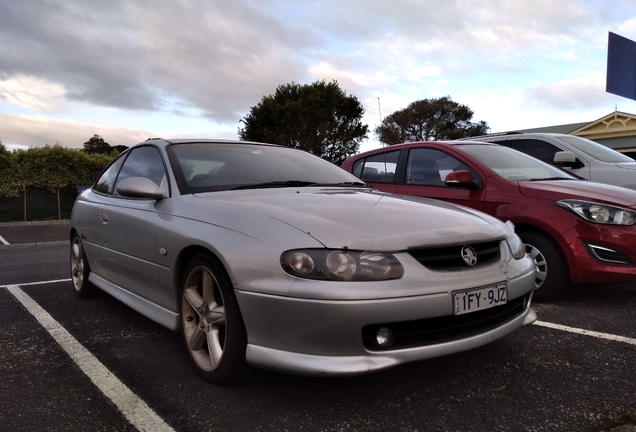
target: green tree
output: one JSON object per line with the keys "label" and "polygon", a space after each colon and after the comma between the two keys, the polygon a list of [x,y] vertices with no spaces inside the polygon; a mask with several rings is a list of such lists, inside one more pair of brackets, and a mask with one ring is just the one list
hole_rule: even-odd
{"label": "green tree", "polygon": [[115,145],[117,146],[113,146],[112,145],[113,149],[117,150],[118,154],[119,154],[128,149],[130,147],[123,145]]}
{"label": "green tree", "polygon": [[380,142],[391,145],[406,142],[445,140],[450,140],[486,134],[490,129],[485,121],[471,122],[474,113],[468,106],[452,101],[449,96],[437,98],[419,100],[410,104],[404,109],[395,112],[384,119],[374,131]]}
{"label": "green tree", "polygon": [[89,140],[85,142],[83,147],[85,152],[91,154],[110,154],[113,149],[100,135],[94,134]]}
{"label": "green tree", "polygon": [[338,86],[337,82],[317,81],[311,84],[303,85],[292,83],[279,86],[273,94],[262,98],[241,121],[245,126],[238,129],[238,136],[243,140],[272,143],[302,149],[333,163],[339,165],[349,156],[357,152],[361,141],[367,138],[369,130],[367,125],[362,124],[361,120],[364,113],[364,108],[355,96],[349,95]]}
{"label": "green tree", "polygon": [[[113,156],[100,154],[88,154],[80,150],[67,148],[57,145],[10,152],[7,159],[9,163],[4,165],[0,161],[0,197],[14,197],[18,195],[29,187],[44,188],[53,191],[66,187],[75,187],[81,185],[91,185],[110,161]],[[0,160],[2,160],[2,152],[0,148]]]}
{"label": "green tree", "polygon": [[6,148],[2,142],[1,140],[0,142],[0,170],[9,166],[11,162],[11,157],[12,153],[8,150]]}
{"label": "green tree", "polygon": [[23,189],[20,173],[16,173],[14,169],[16,163],[15,161],[14,152],[7,150],[5,146],[0,141],[0,197],[6,196],[9,197],[18,196],[19,191]]}

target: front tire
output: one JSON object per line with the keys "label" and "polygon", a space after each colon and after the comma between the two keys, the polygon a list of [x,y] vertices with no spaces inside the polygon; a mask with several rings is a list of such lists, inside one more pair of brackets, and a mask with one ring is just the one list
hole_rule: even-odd
{"label": "front tire", "polygon": [[554,299],[563,293],[568,285],[568,276],[569,272],[567,262],[564,257],[561,250],[554,240],[542,234],[531,232],[520,232],[519,236],[525,244],[528,255],[534,260],[536,267],[535,290],[533,296],[533,300],[540,302],[546,302]]}
{"label": "front tire", "polygon": [[72,238],[71,242],[70,263],[70,267],[73,286],[78,297],[83,298],[87,298],[93,296],[95,293],[95,287],[89,282],[90,268],[88,261],[85,256],[81,240],[77,233],[75,233]]}
{"label": "front tire", "polygon": [[198,254],[191,259],[187,266],[181,289],[181,304],[182,334],[186,349],[198,373],[207,380],[214,383],[221,384],[235,380],[241,375],[246,366],[245,356],[247,343],[246,331],[230,279],[220,263],[208,254]]}

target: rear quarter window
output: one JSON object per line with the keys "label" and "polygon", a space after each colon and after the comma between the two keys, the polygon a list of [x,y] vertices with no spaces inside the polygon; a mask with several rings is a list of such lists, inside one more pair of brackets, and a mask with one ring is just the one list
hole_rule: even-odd
{"label": "rear quarter window", "polygon": [[400,151],[398,150],[384,153],[380,153],[355,162],[353,168],[353,174],[359,178],[366,182],[376,183],[393,182],[395,177]]}
{"label": "rear quarter window", "polygon": [[514,149],[522,152],[548,163],[553,163],[554,159],[554,155],[563,149],[544,141],[531,139],[517,139],[510,141],[510,146]]}

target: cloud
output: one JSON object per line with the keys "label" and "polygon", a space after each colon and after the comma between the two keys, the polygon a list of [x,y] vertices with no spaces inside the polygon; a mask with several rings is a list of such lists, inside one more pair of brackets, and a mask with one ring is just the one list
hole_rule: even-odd
{"label": "cloud", "polygon": [[531,104],[547,110],[572,111],[588,110],[592,107],[597,107],[610,104],[614,97],[605,92],[605,76],[597,73],[564,80],[553,83],[537,85],[526,90],[523,99],[530,102]]}
{"label": "cloud", "polygon": [[455,100],[470,107],[474,112],[473,121],[485,120],[491,128],[491,132],[499,132],[540,127],[593,121],[610,113],[616,109],[627,112],[636,112],[636,102],[623,98],[618,98],[604,92],[603,84],[597,75],[589,75],[566,80],[551,84],[540,84],[528,89],[524,88],[504,87],[499,89],[479,91],[463,95]]}
{"label": "cloud", "polygon": [[[388,2],[377,0],[306,2],[295,7],[281,1],[264,4],[243,0],[213,0],[194,2],[150,1],[102,1],[65,2],[48,0],[39,2],[4,2],[0,22],[0,75],[6,78],[17,76],[35,77],[64,89],[63,98],[102,106],[134,110],[179,110],[171,103],[176,99],[184,106],[195,107],[218,121],[236,121],[265,94],[271,94],[280,83],[310,81],[314,76],[309,69],[317,65],[309,58],[335,46],[338,59],[329,61],[338,70],[343,62],[350,78],[362,74],[359,68],[368,67],[377,70],[388,66],[393,73],[413,79],[453,65],[441,59],[449,53],[465,53],[468,62],[481,52],[497,52],[499,57],[510,51],[543,49],[547,45],[558,45],[580,35],[580,29],[594,22],[595,13],[576,1],[537,0],[530,5],[511,0],[451,1],[444,0]],[[411,73],[399,73],[405,66]]]}
{"label": "cloud", "polygon": [[17,75],[3,81],[0,79],[0,99],[3,99],[7,104],[39,112],[50,112],[59,109],[59,105],[57,102],[65,93],[65,89],[59,84],[48,82],[37,77]]}
{"label": "cloud", "polygon": [[[385,116],[416,100],[447,95],[479,112],[488,113],[478,119],[510,125],[509,117],[523,118],[523,112],[563,118],[614,102],[601,89],[608,29],[630,38],[636,37],[636,19],[632,0],[608,2],[581,0],[537,0],[529,3],[510,0],[308,0],[303,2],[238,0],[148,0],[18,1],[0,0],[0,107],[12,113],[11,121],[18,132],[0,124],[0,140],[23,138],[35,146],[58,141],[79,146],[97,131],[119,132],[124,145],[147,138],[145,129],[168,135],[235,136],[240,119],[263,97],[283,84],[336,79],[341,87],[364,103],[371,130],[379,120],[378,97]],[[74,119],[67,136],[61,126]],[[127,129],[116,127],[118,118]]]}
{"label": "cloud", "polygon": [[64,98],[102,106],[136,110],[171,110],[170,101],[178,98],[186,105],[196,107],[218,120],[234,120],[259,100],[262,94],[273,92],[278,85],[303,75],[303,62],[293,53],[314,37],[311,31],[280,22],[276,17],[246,1],[168,2],[87,1],[79,3],[69,2],[44,1],[36,3],[4,2],[0,22],[0,36],[4,41],[0,46],[0,77],[31,76],[64,87]]}
{"label": "cloud", "polygon": [[5,144],[19,144],[34,147],[42,147],[46,145],[53,145],[58,143],[70,148],[82,148],[84,143],[96,133],[112,146],[119,145],[131,146],[154,135],[145,131],[129,129],[91,125],[71,120],[59,120],[39,115],[31,116],[0,113],[0,140]]}

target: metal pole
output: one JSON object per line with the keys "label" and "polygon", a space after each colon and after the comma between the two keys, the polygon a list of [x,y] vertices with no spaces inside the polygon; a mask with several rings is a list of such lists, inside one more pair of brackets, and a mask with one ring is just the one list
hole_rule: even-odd
{"label": "metal pole", "polygon": [[[382,119],[381,110],[380,99],[378,96],[378,106],[379,112],[380,124],[380,128],[382,125]],[[382,147],[385,147],[384,143],[382,143]],[[385,156],[386,158],[386,155]]]}

